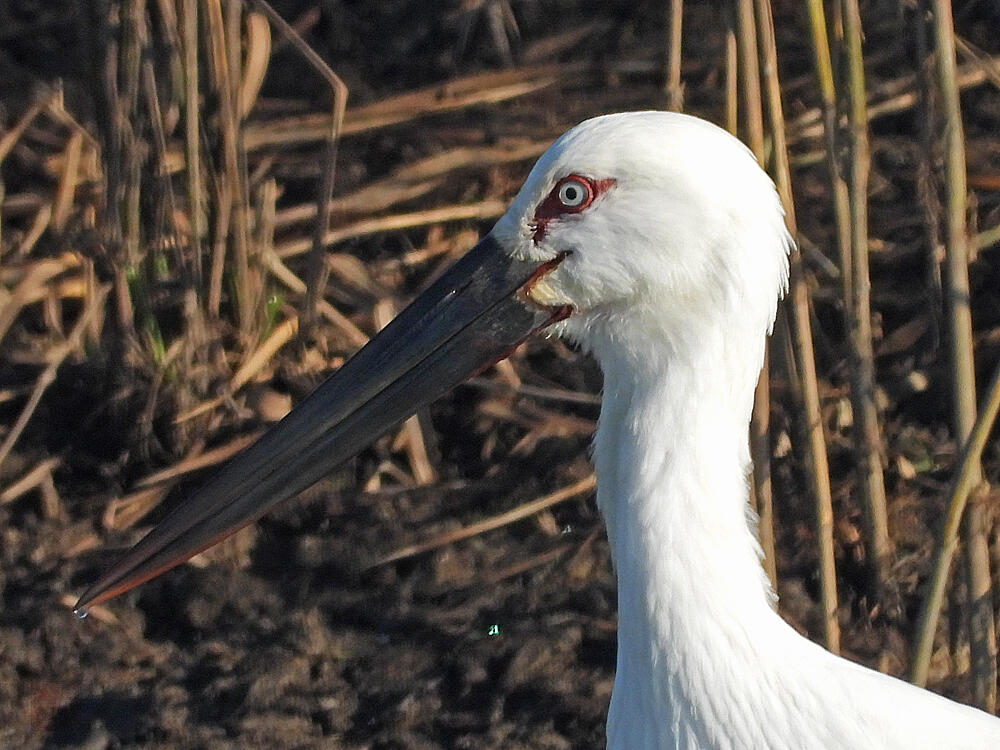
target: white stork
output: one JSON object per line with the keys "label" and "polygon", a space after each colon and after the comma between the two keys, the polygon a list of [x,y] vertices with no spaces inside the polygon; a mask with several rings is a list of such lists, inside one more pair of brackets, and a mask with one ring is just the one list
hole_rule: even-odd
{"label": "white stork", "polygon": [[80,609],[125,590],[181,562],[310,484],[407,415],[490,363],[535,331],[547,329],[593,352],[604,373],[604,396],[594,450],[600,508],[606,522],[619,586],[617,671],[607,726],[608,747],[614,750],[917,750],[983,750],[1000,747],[1000,719],[837,657],[799,635],[778,615],[747,508],[748,424],[765,341],[787,282],[787,255],[791,244],[774,186],[746,148],[723,130],[693,117],[660,111],[599,116],[568,131],[542,155],[509,209],[485,238],[341,369],[263,438],[225,467],[109,570],[80,600]]}

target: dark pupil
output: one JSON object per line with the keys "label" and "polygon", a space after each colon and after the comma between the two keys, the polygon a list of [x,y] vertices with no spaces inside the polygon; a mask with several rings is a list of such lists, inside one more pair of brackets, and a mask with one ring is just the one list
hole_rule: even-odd
{"label": "dark pupil", "polygon": [[575,202],[578,198],[577,190],[575,187],[569,186],[565,192],[566,198],[568,202]]}

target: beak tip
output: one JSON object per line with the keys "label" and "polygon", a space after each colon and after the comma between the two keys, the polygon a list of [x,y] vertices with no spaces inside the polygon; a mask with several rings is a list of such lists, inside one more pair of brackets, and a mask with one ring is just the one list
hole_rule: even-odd
{"label": "beak tip", "polygon": [[72,610],[74,614],[81,619],[85,619],[89,613],[90,608],[112,597],[112,595],[108,593],[107,588],[101,585],[102,581],[98,580],[81,594],[74,605]]}
{"label": "beak tip", "polygon": [[92,587],[86,590],[77,600],[73,606],[72,611],[79,619],[84,619],[88,616],[90,606],[92,606],[94,597],[91,595]]}

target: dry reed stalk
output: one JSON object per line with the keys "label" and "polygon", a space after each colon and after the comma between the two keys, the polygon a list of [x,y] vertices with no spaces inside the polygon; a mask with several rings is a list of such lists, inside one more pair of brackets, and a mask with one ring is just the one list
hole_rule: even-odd
{"label": "dry reed stalk", "polygon": [[260,430],[241,436],[210,450],[202,450],[198,448],[189,451],[185,458],[166,468],[148,475],[139,480],[134,486],[137,490],[167,484],[173,484],[191,474],[221,463],[255,442],[258,438],[264,434],[264,430]]}
{"label": "dry reed stalk", "polygon": [[200,139],[200,108],[199,75],[198,0],[180,0],[181,43],[183,58],[184,154],[185,172],[185,183],[188,207],[186,215],[190,226],[189,255],[193,262],[195,288],[204,289],[202,250],[207,234],[205,204],[203,187]]}
{"label": "dry reed stalk", "polygon": [[578,49],[587,43],[588,38],[597,34],[608,32],[613,26],[612,22],[605,20],[588,22],[532,40],[524,40],[518,54],[518,61],[522,64],[533,64],[552,59],[563,53]]}
{"label": "dry reed stalk", "polygon": [[[341,137],[352,135],[413,120],[424,116],[486,104],[494,104],[536,92],[560,82],[561,76],[582,70],[582,66],[540,65],[495,72],[474,74],[395,96],[347,111],[340,132]],[[273,122],[247,125],[244,135],[244,144],[250,152],[269,146],[288,146],[325,141],[330,129],[331,115],[323,113],[289,117]]]}
{"label": "dry reed stalk", "polygon": [[102,286],[87,301],[87,305],[79,316],[67,338],[50,349],[45,356],[47,364],[36,380],[30,396],[0,446],[0,466],[6,460],[41,400],[42,396],[55,379],[57,371],[65,359],[74,352],[79,350],[92,319],[104,311],[104,302],[110,287]]}
{"label": "dry reed stalk", "polygon": [[[341,213],[362,212],[371,213],[423,195],[440,185],[442,178],[457,170],[488,167],[527,160],[538,156],[548,147],[549,141],[519,141],[490,145],[457,147],[416,161],[400,168],[387,177],[371,183],[349,194],[338,196],[330,201],[330,211]],[[313,204],[302,204],[283,209],[276,214],[276,226],[283,227],[299,222],[312,221],[317,215],[317,206]]]}
{"label": "dry reed stalk", "polygon": [[82,133],[78,130],[74,130],[70,136],[64,151],[65,158],[55,197],[52,204],[51,225],[55,231],[60,231],[64,228],[74,202],[75,192],[78,181],[81,157],[84,139]]}
{"label": "dry reed stalk", "polygon": [[[402,450],[406,452],[412,476],[417,485],[432,484],[438,480],[438,476],[429,459],[423,428],[419,414],[414,414],[405,420],[400,427],[392,447],[394,451]],[[376,328],[380,330],[390,323],[397,313],[395,305],[391,299],[387,298],[377,302],[373,311],[373,317]]]}
{"label": "dry reed stalk", "polygon": [[52,204],[47,202],[40,207],[35,215],[31,225],[14,251],[16,257],[24,257],[28,255],[50,225],[52,214]]}
{"label": "dry reed stalk", "polygon": [[96,158],[100,145],[98,141],[83,124],[66,109],[62,89],[57,87],[50,96],[44,98],[45,113],[58,124],[73,132],[81,132],[88,151],[96,157],[90,167],[91,172],[99,171]]}
{"label": "dry reed stalk", "polygon": [[[969,59],[971,63],[982,69],[995,86],[1000,87],[1000,58],[992,57],[975,45],[958,35],[954,33],[954,42],[958,54]],[[959,76],[956,71],[956,81]]]}
{"label": "dry reed stalk", "polygon": [[502,420],[516,424],[531,432],[537,433],[533,438],[539,436],[591,436],[596,428],[595,420],[559,413],[530,402],[511,403],[509,399],[486,399],[477,406],[477,414],[496,420]]}
{"label": "dry reed stalk", "polygon": [[[750,430],[750,450],[753,467],[753,496],[759,521],[759,536],[764,556],[763,563],[773,587],[777,587],[773,517],[773,498],[771,472],[769,431],[770,398],[769,389],[769,350],[765,349],[764,362],[755,391]],[[739,76],[746,141],[761,165],[765,164],[762,105],[757,35],[752,3],[735,0],[736,30]]]}
{"label": "dry reed stalk", "polygon": [[[341,218],[354,214],[369,215],[390,208],[399,203],[409,202],[428,195],[446,183],[443,177],[411,183],[395,180],[393,175],[382,180],[377,181],[344,195],[332,198],[329,203],[329,212]],[[284,228],[296,224],[315,221],[319,209],[314,202],[290,206],[282,209],[275,214],[276,227]]]}
{"label": "dry reed stalk", "polygon": [[49,102],[60,96],[58,91],[54,91],[45,95],[38,97],[18,119],[16,123],[0,137],[0,165],[14,146],[21,138],[27,129],[39,114],[47,108]]}
{"label": "dry reed stalk", "polygon": [[601,406],[601,397],[595,394],[583,393],[552,387],[542,387],[525,384],[513,384],[481,377],[475,377],[466,381],[465,385],[499,392],[509,392],[513,394],[543,401],[547,400],[560,402],[593,406]]}
{"label": "dry reed stalk", "polygon": [[11,218],[24,216],[38,210],[43,205],[47,202],[47,196],[28,190],[15,195],[5,194],[0,209],[4,218]]}
{"label": "dry reed stalk", "polygon": [[397,439],[393,444],[393,450],[403,449],[406,453],[415,485],[427,485],[435,483],[438,479],[438,474],[428,456],[422,422],[418,416],[414,415],[407,419],[401,427]]}
{"label": "dry reed stalk", "polygon": [[724,121],[727,131],[736,136],[738,132],[738,114],[739,110],[738,99],[738,62],[737,43],[733,15],[730,5],[723,9],[726,24],[725,45],[725,110]]}
{"label": "dry reed stalk", "polygon": [[207,317],[219,319],[222,297],[222,291],[226,262],[226,241],[230,224],[231,202],[227,184],[221,179],[221,175],[215,175],[216,179],[210,180],[213,223],[211,234],[211,255],[209,269],[207,298],[205,304]]}
{"label": "dry reed stalk", "polygon": [[105,506],[101,519],[101,527],[107,530],[121,531],[132,527],[162,503],[171,489],[170,485],[161,485],[141,489],[123,497],[114,499]]}
{"label": "dry reed stalk", "polygon": [[[157,82],[152,60],[147,58],[143,60],[141,68],[142,81],[141,86],[153,139],[153,152],[156,158],[151,168],[146,170],[152,172],[152,179],[147,178],[147,182],[153,182],[156,189],[159,214],[166,214],[166,220],[158,220],[158,224],[164,225],[163,233],[168,237],[159,236],[158,242],[165,242],[175,249],[177,268],[184,269],[189,265],[182,249],[183,245],[178,239],[176,218],[179,214],[172,183],[165,169],[168,154],[167,137],[162,110],[160,105]],[[183,277],[190,275],[182,272]]]}
{"label": "dry reed stalk", "polygon": [[920,149],[915,178],[917,195],[923,214],[928,249],[926,268],[928,286],[936,299],[943,299],[942,270],[944,264],[945,244],[942,238],[942,204],[938,193],[935,174],[936,166],[940,159],[940,151],[937,147],[937,88],[934,82],[934,58],[929,26],[922,14],[918,14],[912,21],[915,40],[915,63],[919,74],[914,78],[920,82],[917,92],[920,100],[919,111],[923,114],[918,119],[920,143]]}
{"label": "dry reed stalk", "polygon": [[[477,203],[456,205],[359,221],[326,232],[323,241],[326,247],[346,240],[379,233],[424,226],[452,221],[493,219],[506,212],[507,204],[502,201],[489,199]],[[309,251],[313,245],[310,239],[296,239],[277,244],[275,248],[276,255],[283,260]]]}
{"label": "dry reed stalk", "polygon": [[211,281],[217,287],[209,294],[212,300],[221,300],[222,266],[232,274],[231,288],[238,327],[247,342],[251,339],[255,321],[254,290],[251,285],[248,228],[249,217],[245,168],[241,154],[243,147],[242,123],[238,110],[238,98],[240,80],[242,35],[239,20],[240,0],[226,0],[225,12],[220,0],[208,0],[204,5],[206,26],[209,38],[209,70],[219,106],[218,115],[222,141],[222,179],[224,186],[217,196],[227,205],[219,207],[220,213],[229,214],[226,226],[217,226],[219,247],[224,247],[226,235],[231,237],[231,262],[225,263],[224,251],[216,253]]}
{"label": "dry reed stalk", "polygon": [[664,91],[667,97],[666,108],[673,111],[682,111],[684,90],[681,80],[682,42],[683,0],[669,0],[666,6],[667,47],[664,74]]}
{"label": "dry reed stalk", "polygon": [[[788,365],[798,371],[789,379],[797,385],[798,399],[802,405],[802,431],[807,439],[806,466],[815,508],[820,580],[820,591],[825,646],[833,652],[840,653],[840,631],[837,617],[838,601],[834,550],[832,497],[819,391],[812,337],[808,288],[804,275],[801,255],[796,246],[790,253],[789,293],[787,306],[791,314],[790,343],[794,356]],[[777,188],[785,210],[786,221],[790,234],[795,238],[797,231],[778,70],[772,11],[770,0],[755,0],[762,52],[764,90],[769,119],[769,128],[774,146],[774,170]]]}
{"label": "dry reed stalk", "polygon": [[963,449],[958,467],[950,487],[948,508],[936,549],[935,563],[918,621],[914,650],[909,677],[912,682],[919,685],[926,684],[937,624],[947,585],[951,563],[958,546],[958,531],[965,513],[969,496],[981,483],[981,457],[1000,410],[1000,366],[994,372],[982,406]]}
{"label": "dry reed stalk", "polygon": [[491,145],[461,146],[429,156],[402,167],[392,176],[396,179],[409,182],[443,176],[460,169],[481,168],[528,160],[539,156],[551,144],[549,139],[543,140],[520,140],[504,141]]}
{"label": "dry reed stalk", "polygon": [[868,239],[867,192],[870,163],[861,22],[858,0],[843,0],[845,53],[847,58],[846,87],[849,105],[847,139],[849,151],[848,184],[851,225],[851,294],[847,311],[849,322],[851,354],[851,391],[853,415],[853,432],[858,463],[859,494],[865,517],[871,565],[879,600],[886,603],[893,552],[888,530],[888,516],[883,470],[882,446],[877,406],[874,356],[872,340]]}
{"label": "dry reed stalk", "polygon": [[58,457],[51,457],[41,461],[26,473],[6,487],[0,494],[0,505],[12,502],[25,494],[38,487],[44,482],[46,477],[51,481],[51,474],[62,464],[62,459]]}
{"label": "dry reed stalk", "polygon": [[822,0],[808,0],[808,8],[815,67],[821,95],[821,116],[825,141],[825,154],[832,195],[844,304],[848,305],[852,295],[851,285],[853,276],[851,269],[851,226],[848,190],[838,158],[836,92],[826,21]]}
{"label": "dry reed stalk", "polygon": [[740,91],[744,113],[743,121],[746,142],[761,164],[765,163],[761,89],[757,37],[752,3],[735,0],[735,14]]}
{"label": "dry reed stalk", "polygon": [[493,570],[470,581],[466,586],[473,586],[480,585],[491,586],[507,579],[524,573],[555,561],[575,547],[571,544],[561,544],[550,550],[537,554],[501,569]]}
{"label": "dry reed stalk", "polygon": [[[937,84],[945,118],[946,252],[946,279],[945,306],[950,325],[950,349],[952,373],[953,426],[957,441],[974,446],[972,439],[977,423],[976,417],[974,359],[968,273],[969,247],[966,213],[967,189],[964,138],[956,75],[954,32],[950,0],[934,0]],[[969,635],[972,654],[972,688],[975,702],[987,711],[995,711],[997,694],[996,637],[992,599],[987,516],[983,503],[952,497],[952,507],[964,504],[963,530],[969,601]],[[920,684],[926,680],[926,665],[936,625],[936,615],[922,612],[912,676]],[[967,471],[963,460],[962,474],[969,473],[967,495],[984,481],[979,456],[971,456]],[[939,554],[942,566],[946,545],[955,542],[943,535]],[[942,575],[936,568],[932,588],[939,586],[938,575],[948,576],[946,567]],[[928,596],[928,607],[934,605]]]}
{"label": "dry reed stalk", "polygon": [[267,267],[266,257],[273,257],[274,238],[277,211],[276,207],[279,191],[276,181],[272,179],[267,179],[260,184],[256,191],[257,196],[254,223],[253,239],[256,246],[261,265]]}
{"label": "dry reed stalk", "polygon": [[245,358],[239,369],[233,375],[229,384],[229,392],[234,393],[238,391],[253,379],[273,358],[281,348],[295,337],[298,331],[298,317],[290,316],[279,324],[275,325],[265,340]]}
{"label": "dry reed stalk", "polygon": [[[1,213],[0,215],[0,257],[2,257],[4,250],[3,237],[4,231],[3,218]],[[0,207],[4,204],[6,196],[6,187],[4,182],[0,179]]]}
{"label": "dry reed stalk", "polygon": [[69,269],[79,267],[80,257],[67,253],[58,258],[48,258],[30,263],[13,289],[3,299],[0,308],[0,340],[2,340],[24,306],[41,299],[45,296],[49,282]]}
{"label": "dry reed stalk", "polygon": [[[918,76],[911,74],[880,83],[868,93],[868,118],[870,122],[890,115],[898,114],[920,104],[919,81]],[[823,122],[823,107],[807,110],[787,123],[790,143],[797,144],[808,139],[822,136],[826,133]],[[957,71],[957,82],[959,89],[963,91],[983,84],[993,78],[993,72],[1000,64],[1000,55],[960,66]]]}
{"label": "dry reed stalk", "polygon": [[977,234],[973,239],[974,246],[977,251],[986,249],[996,244],[1000,243],[1000,224],[990,229],[985,230]]}
{"label": "dry reed stalk", "polygon": [[299,326],[298,316],[290,316],[273,328],[265,340],[246,356],[239,369],[234,373],[229,382],[225,394],[208,400],[177,416],[174,421],[180,423],[209,412],[227,401],[256,376],[271,360],[280,349],[297,335]]}
{"label": "dry reed stalk", "polygon": [[383,556],[364,568],[369,569],[418,555],[431,550],[496,529],[531,516],[557,504],[574,498],[593,490],[596,485],[596,478],[592,474],[579,481],[506,512],[465,527],[444,533],[426,541],[401,548]]}
{"label": "dry reed stalk", "polygon": [[[369,340],[367,335],[342,313],[325,300],[319,300],[317,310],[330,323],[335,327],[347,343],[356,348],[360,348]],[[266,252],[263,259],[264,264],[276,279],[297,294],[305,295],[307,288],[306,284],[287,267],[282,262],[273,252]]]}
{"label": "dry reed stalk", "polygon": [[138,83],[145,15],[145,0],[126,0],[122,9],[120,50],[118,57],[109,60],[116,67],[107,74],[112,87],[108,92],[111,105],[110,136],[117,148],[117,159],[112,161],[112,171],[118,174],[117,186],[121,193],[113,196],[115,202],[121,201],[120,223],[121,229],[121,248],[118,262],[125,299],[118,299],[120,322],[127,331],[135,330],[137,313],[143,325],[148,319],[149,291],[146,282],[141,241],[142,225],[140,210],[141,196],[141,157],[138,138],[134,126],[139,123],[138,102]]}
{"label": "dry reed stalk", "polygon": [[66,520],[66,514],[64,510],[53,480],[53,471],[61,465],[61,459],[57,457],[51,457],[40,462],[26,474],[12,484],[0,494],[0,505],[14,500],[30,491],[37,489],[40,495],[42,516],[49,520]]}
{"label": "dry reed stalk", "polygon": [[314,322],[318,307],[323,298],[328,276],[328,267],[325,261],[325,245],[324,238],[330,223],[330,204],[333,192],[338,143],[343,127],[349,89],[339,76],[312,50],[292,27],[263,0],[255,0],[255,5],[307,61],[329,86],[332,96],[331,110],[323,140],[325,144],[321,179],[316,199],[317,217],[313,230],[305,318],[307,326]]}

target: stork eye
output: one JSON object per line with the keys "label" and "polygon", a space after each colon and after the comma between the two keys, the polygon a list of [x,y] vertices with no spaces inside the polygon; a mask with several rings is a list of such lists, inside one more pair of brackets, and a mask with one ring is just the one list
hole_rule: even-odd
{"label": "stork eye", "polygon": [[559,184],[557,194],[559,201],[565,208],[574,209],[580,208],[590,203],[593,198],[593,191],[589,184],[581,178],[575,177],[568,177]]}
{"label": "stork eye", "polygon": [[536,208],[531,221],[533,241],[539,243],[546,234],[549,223],[565,215],[579,214],[585,210],[602,194],[617,183],[614,178],[594,179],[577,174],[572,174],[561,178]]}

